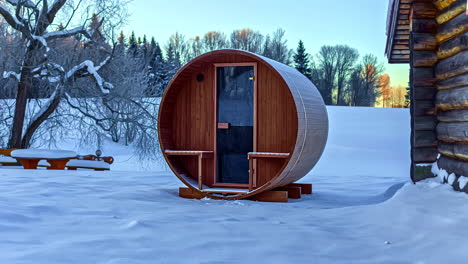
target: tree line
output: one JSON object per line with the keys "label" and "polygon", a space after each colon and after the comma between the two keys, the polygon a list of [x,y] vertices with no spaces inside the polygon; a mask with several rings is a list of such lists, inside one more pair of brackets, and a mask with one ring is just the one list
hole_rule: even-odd
{"label": "tree line", "polygon": [[314,55],[307,53],[303,42],[299,41],[295,50],[290,49],[283,29],[278,29],[271,34],[266,35],[248,28],[233,31],[228,35],[219,31],[211,31],[199,36],[188,39],[183,35],[177,32],[169,37],[166,43],[161,47],[153,36],[149,41],[146,35],[137,38],[133,32],[127,37],[121,31],[118,40],[119,46],[126,51],[126,55],[141,61],[142,69],[147,69],[150,80],[147,95],[161,96],[170,80],[180,67],[192,59],[204,53],[214,50],[225,48],[239,49],[253,52],[294,67],[308,78],[317,86],[327,105],[368,106],[399,107],[407,107],[407,103],[403,102],[406,94],[406,89],[391,86],[389,74],[384,74],[384,67],[373,54],[366,54],[361,59],[357,49],[344,45],[324,46]]}

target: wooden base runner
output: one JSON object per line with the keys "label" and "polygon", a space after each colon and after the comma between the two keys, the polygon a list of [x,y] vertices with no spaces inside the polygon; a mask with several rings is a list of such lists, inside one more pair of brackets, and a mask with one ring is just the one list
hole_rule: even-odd
{"label": "wooden base runner", "polygon": [[[312,194],[312,184],[294,183],[283,187],[277,188],[273,190],[263,192],[246,199],[257,201],[266,202],[288,202],[288,198],[291,199],[300,199],[302,194]],[[183,187],[179,187],[179,196],[183,198],[190,199],[201,199],[207,196],[200,193],[192,190],[191,188]]]}

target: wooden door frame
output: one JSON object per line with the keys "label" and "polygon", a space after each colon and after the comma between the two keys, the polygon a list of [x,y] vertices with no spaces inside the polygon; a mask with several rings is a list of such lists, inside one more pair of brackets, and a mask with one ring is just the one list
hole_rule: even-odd
{"label": "wooden door frame", "polygon": [[222,67],[252,66],[254,69],[254,81],[253,88],[254,92],[253,99],[253,112],[254,117],[253,124],[253,151],[256,152],[257,148],[257,85],[257,62],[241,62],[239,63],[214,63],[214,79],[213,83],[214,95],[214,112],[213,116],[214,124],[213,128],[214,142],[214,171],[213,175],[214,179],[213,184],[214,187],[224,187],[228,188],[230,187],[245,188],[249,188],[249,184],[221,183],[217,183],[217,68]]}

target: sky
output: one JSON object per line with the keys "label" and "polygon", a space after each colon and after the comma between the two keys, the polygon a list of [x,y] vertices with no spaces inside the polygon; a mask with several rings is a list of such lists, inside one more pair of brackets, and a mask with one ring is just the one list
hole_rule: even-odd
{"label": "sky", "polygon": [[187,40],[210,31],[221,31],[228,35],[235,29],[250,28],[263,34],[271,33],[278,28],[285,29],[289,47],[295,49],[299,40],[304,42],[307,52],[315,55],[322,45],[345,44],[357,49],[362,55],[369,53],[376,55],[385,67],[385,72],[391,76],[391,85],[400,85],[407,86],[409,77],[409,66],[405,64],[388,64],[385,56],[386,34],[385,36],[388,0],[238,0],[234,1],[220,0],[175,0],[171,1],[157,0],[135,0],[129,4],[130,17],[128,23],[124,28],[124,33],[128,34],[133,30],[137,36],[153,36],[163,47],[169,36],[177,32],[184,34]]}

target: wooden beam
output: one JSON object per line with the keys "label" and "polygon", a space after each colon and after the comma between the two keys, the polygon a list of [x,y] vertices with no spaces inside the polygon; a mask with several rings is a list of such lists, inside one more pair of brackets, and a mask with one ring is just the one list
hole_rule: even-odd
{"label": "wooden beam", "polygon": [[433,101],[431,100],[417,100],[419,101],[414,101],[413,110],[413,115],[414,117],[419,116],[433,116],[435,113],[435,106]]}
{"label": "wooden beam", "polygon": [[425,86],[430,87],[435,85],[436,79],[434,76],[433,68],[431,67],[415,67],[417,68],[413,68],[412,75],[413,81],[413,85],[414,87],[419,86]]}
{"label": "wooden beam", "polygon": [[193,190],[190,188],[184,187],[180,187],[179,190],[179,196],[183,198],[190,199],[201,199],[207,196],[202,194],[204,193],[197,192]]}
{"label": "wooden beam", "polygon": [[436,104],[436,109],[440,109],[445,111],[459,109],[468,109],[468,83],[466,87],[447,90],[442,90],[437,93],[435,105]]}
{"label": "wooden beam", "polygon": [[468,73],[467,73],[452,77],[442,80],[439,81],[436,86],[438,90],[442,90],[451,89],[462,87],[467,85],[468,83]]}
{"label": "wooden beam", "polygon": [[256,201],[267,202],[280,202],[287,203],[288,201],[288,192],[286,191],[265,191],[254,196],[248,198]]}
{"label": "wooden beam", "polygon": [[463,13],[444,24],[440,26],[438,32],[436,36],[436,40],[440,43],[457,36],[467,32],[468,28],[468,16]]}
{"label": "wooden beam", "polygon": [[468,72],[468,50],[457,54],[456,55],[439,61],[435,68],[435,74],[438,80],[441,80],[463,74]]}
{"label": "wooden beam", "polygon": [[450,158],[443,155],[442,155],[440,159],[438,160],[438,164],[439,168],[446,170],[449,173],[454,173],[458,175],[458,176],[463,175],[468,175],[468,162],[463,161]]}
{"label": "wooden beam", "polygon": [[433,131],[435,130],[437,123],[437,119],[433,116],[417,116],[415,117],[414,118],[414,125],[413,129],[416,131],[426,130]]}
{"label": "wooden beam", "polygon": [[457,0],[435,0],[434,3],[434,5],[437,9],[442,10],[446,8],[456,1]]}
{"label": "wooden beam", "polygon": [[416,130],[415,132],[414,130],[414,147],[418,148],[421,147],[436,147],[437,145],[437,139],[435,134],[433,130],[424,131],[420,131]]}
{"label": "wooden beam", "polygon": [[421,148],[413,148],[412,158],[414,163],[431,163],[436,161],[437,160],[438,152],[437,147],[423,147]]}
{"label": "wooden beam", "polygon": [[437,10],[432,3],[428,2],[414,2],[412,6],[412,14],[413,18],[433,18],[437,15]]}
{"label": "wooden beam", "polygon": [[413,32],[422,33],[429,33],[433,34],[437,33],[438,24],[437,23],[435,20],[436,19],[414,19],[413,17],[412,24],[412,30]]}
{"label": "wooden beam", "polygon": [[312,184],[302,183],[293,183],[286,186],[295,187],[301,187],[301,193],[304,194],[312,194],[312,190],[313,188]]}
{"label": "wooden beam", "polygon": [[301,187],[292,187],[284,186],[286,187],[281,187],[274,190],[277,191],[287,191],[288,195],[288,198],[293,199],[300,199],[301,197]]}
{"label": "wooden beam", "polygon": [[466,12],[466,0],[458,0],[454,2],[444,10],[438,15],[436,16],[436,20],[438,24],[443,24],[451,20],[460,14]]}
{"label": "wooden beam", "polygon": [[413,44],[413,50],[428,51],[433,51],[437,49],[437,43],[436,39],[434,35],[429,33],[414,33],[412,34]]}
{"label": "wooden beam", "polygon": [[465,32],[465,33],[448,40],[440,44],[438,50],[437,55],[439,59],[444,59],[455,55],[463,51],[464,51],[468,50],[468,32]]}
{"label": "wooden beam", "polygon": [[438,149],[440,153],[444,155],[453,159],[464,160],[462,161],[468,162],[468,144],[462,143],[450,143],[440,142],[438,146]]}
{"label": "wooden beam", "polygon": [[433,100],[435,97],[437,91],[436,87],[414,87],[413,90],[413,100],[419,101],[422,100]]}
{"label": "wooden beam", "polygon": [[430,67],[434,65],[438,60],[437,55],[435,52],[431,51],[413,51],[413,55],[412,57],[413,63],[413,67]]}
{"label": "wooden beam", "polygon": [[450,123],[440,122],[437,126],[436,130],[437,132],[437,136],[438,140],[450,143],[451,142],[464,142],[468,143],[468,122],[458,122]]}
{"label": "wooden beam", "polygon": [[440,111],[437,112],[437,119],[441,122],[468,122],[468,109],[460,109],[460,110]]}

